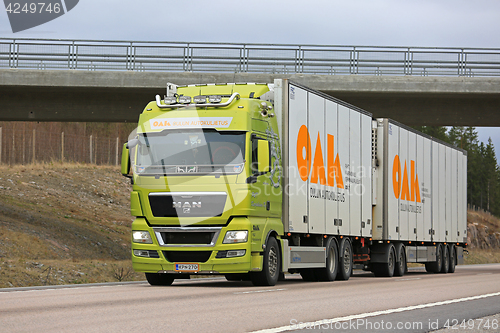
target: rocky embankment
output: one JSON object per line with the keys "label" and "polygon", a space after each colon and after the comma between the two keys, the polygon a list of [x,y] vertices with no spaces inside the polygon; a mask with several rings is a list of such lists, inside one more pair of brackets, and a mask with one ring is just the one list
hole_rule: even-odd
{"label": "rocky embankment", "polygon": [[486,250],[491,249],[500,249],[500,219],[486,212],[472,211],[468,211],[468,244],[471,249],[477,248]]}

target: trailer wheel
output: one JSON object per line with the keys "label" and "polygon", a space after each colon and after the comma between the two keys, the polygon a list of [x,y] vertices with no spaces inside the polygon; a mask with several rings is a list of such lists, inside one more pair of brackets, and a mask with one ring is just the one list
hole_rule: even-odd
{"label": "trailer wheel", "polygon": [[407,265],[405,249],[404,244],[400,243],[396,245],[396,263],[394,271],[394,276],[404,276],[407,270]]}
{"label": "trailer wheel", "polygon": [[427,272],[438,273],[441,271],[442,265],[442,247],[440,243],[436,248],[436,261],[432,262],[429,262],[425,263],[425,267]]}
{"label": "trailer wheel", "polygon": [[449,273],[453,273],[455,272],[456,264],[456,251],[455,246],[454,244],[450,244],[449,247],[449,266],[448,271]]}
{"label": "trailer wheel", "polygon": [[440,273],[448,273],[449,269],[449,249],[447,245],[444,245],[443,250],[442,262],[441,269]]}
{"label": "trailer wheel", "polygon": [[263,268],[261,272],[252,272],[251,277],[252,283],[256,286],[273,286],[277,283],[280,273],[281,261],[280,254],[280,250],[276,238],[270,237],[267,242],[266,247],[264,251]]}
{"label": "trailer wheel", "polygon": [[379,263],[373,264],[373,266],[372,270],[376,277],[390,277],[394,276],[396,264],[396,252],[394,246],[391,245],[389,249],[388,258],[387,263]]}
{"label": "trailer wheel", "polygon": [[339,246],[339,266],[338,273],[336,279],[339,280],[348,280],[351,275],[353,267],[353,252],[351,243],[348,238],[345,237],[341,239]]}
{"label": "trailer wheel", "polygon": [[174,280],[174,276],[172,274],[164,273],[145,273],[146,278],[149,284],[153,286],[168,286],[172,284]]}
{"label": "trailer wheel", "polygon": [[[329,241],[327,246],[327,250],[326,267],[322,268],[316,269],[315,275],[319,281],[334,281],[337,276],[339,264],[337,243],[332,236]],[[352,273],[352,268],[351,271]]]}

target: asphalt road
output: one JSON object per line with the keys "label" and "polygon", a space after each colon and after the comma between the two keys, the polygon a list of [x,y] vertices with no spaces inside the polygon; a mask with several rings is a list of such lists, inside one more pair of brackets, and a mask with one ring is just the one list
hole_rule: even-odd
{"label": "asphalt road", "polygon": [[[0,289],[0,332],[242,332],[263,331],[268,332],[299,331],[325,331],[424,332],[465,323],[474,330],[483,328],[477,319],[500,313],[500,264],[487,265],[459,266],[454,274],[428,274],[423,270],[415,270],[400,278],[375,278],[372,274],[361,272],[355,274],[349,281],[321,282],[303,282],[298,275],[288,276],[286,280],[273,287],[254,287],[248,282],[228,282],[223,278],[179,280],[169,287],[152,287],[145,283],[138,283],[8,289]],[[500,328],[491,320],[486,331],[497,332]]]}

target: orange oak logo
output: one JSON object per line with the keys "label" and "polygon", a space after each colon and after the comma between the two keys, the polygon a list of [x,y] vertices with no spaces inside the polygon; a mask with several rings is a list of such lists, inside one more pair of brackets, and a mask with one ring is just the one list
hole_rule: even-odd
{"label": "orange oak logo", "polygon": [[318,134],[316,144],[316,149],[314,154],[314,158],[311,158],[311,141],[309,132],[306,126],[302,125],[299,130],[297,138],[297,150],[296,154],[297,158],[297,164],[300,177],[303,181],[307,181],[310,174],[310,179],[311,183],[331,186],[332,188],[335,184],[339,188],[344,188],[343,180],[340,161],[338,152],[334,159],[334,136],[329,134],[327,136],[327,171],[325,174],[325,167],[319,131]]}
{"label": "orange oak logo", "polygon": [[411,179],[408,178],[407,164],[405,159],[404,166],[403,175],[401,175],[401,166],[400,159],[397,154],[394,159],[393,166],[392,178],[393,182],[393,188],[396,199],[411,201],[421,202],[420,192],[419,188],[418,175],[415,171],[415,161],[411,160],[410,163],[410,170]]}

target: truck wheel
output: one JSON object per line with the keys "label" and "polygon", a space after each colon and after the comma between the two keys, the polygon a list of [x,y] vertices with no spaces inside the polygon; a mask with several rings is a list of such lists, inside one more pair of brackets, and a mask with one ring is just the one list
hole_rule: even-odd
{"label": "truck wheel", "polygon": [[449,249],[447,245],[444,245],[443,248],[443,252],[441,269],[440,273],[448,273],[449,267]]}
{"label": "truck wheel", "polygon": [[174,280],[174,276],[172,274],[164,273],[145,273],[146,278],[149,284],[153,286],[168,286],[172,284]]}
{"label": "truck wheel", "polygon": [[425,267],[427,272],[438,273],[441,271],[442,265],[442,248],[441,244],[438,244],[436,248],[436,261],[432,262],[429,262],[425,263]]}
{"label": "truck wheel", "polygon": [[394,246],[391,245],[389,249],[388,258],[388,262],[386,263],[378,263],[374,264],[372,270],[376,277],[390,277],[394,276],[396,263],[396,256]]}
{"label": "truck wheel", "polygon": [[339,266],[338,273],[336,277],[337,280],[348,280],[351,275],[353,267],[353,252],[350,240],[345,237],[341,239],[339,247]]}
{"label": "truck wheel", "polygon": [[456,254],[455,245],[451,244],[449,246],[449,266],[448,271],[449,273],[453,273],[455,272],[456,264]]}
{"label": "truck wheel", "polygon": [[281,261],[280,256],[280,252],[277,240],[273,237],[270,237],[267,242],[264,252],[263,264],[263,268],[261,272],[252,272],[251,279],[252,283],[256,286],[273,286],[277,283],[280,273]]}
{"label": "truck wheel", "polygon": [[339,264],[338,263],[338,253],[337,244],[333,236],[328,243],[327,251],[326,266],[325,268],[320,268],[316,270],[316,276],[319,281],[335,281],[338,271]]}
{"label": "truck wheel", "polygon": [[396,252],[396,263],[394,271],[394,276],[404,276],[407,270],[407,265],[405,249],[404,245],[402,243],[398,243],[400,244],[397,244],[395,250],[396,248],[395,254]]}

